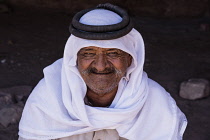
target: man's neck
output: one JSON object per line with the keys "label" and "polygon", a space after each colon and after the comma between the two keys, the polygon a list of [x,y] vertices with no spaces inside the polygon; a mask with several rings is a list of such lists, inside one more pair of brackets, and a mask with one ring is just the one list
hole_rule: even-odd
{"label": "man's neck", "polygon": [[110,106],[115,97],[118,88],[117,87],[111,91],[107,93],[96,93],[88,88],[87,91],[86,97],[84,98],[86,98],[88,103],[85,103],[91,106],[98,107],[105,107]]}

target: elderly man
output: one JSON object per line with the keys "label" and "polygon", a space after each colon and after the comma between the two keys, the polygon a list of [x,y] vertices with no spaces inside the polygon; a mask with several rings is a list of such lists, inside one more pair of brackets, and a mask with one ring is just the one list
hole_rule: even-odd
{"label": "elderly man", "polygon": [[116,6],[109,4],[102,4],[95,8],[82,11],[74,16],[70,29],[71,35],[66,44],[63,58],[57,61],[44,69],[44,77],[35,88],[26,103],[20,123],[19,130],[19,140],[50,140],[54,139],[63,140],[121,140],[125,139],[134,140],[181,140],[187,123],[185,116],[180,110],[172,98],[159,84],[148,78],[146,74],[143,70],[144,58],[144,44],[141,35],[133,27],[130,18],[124,10]]}

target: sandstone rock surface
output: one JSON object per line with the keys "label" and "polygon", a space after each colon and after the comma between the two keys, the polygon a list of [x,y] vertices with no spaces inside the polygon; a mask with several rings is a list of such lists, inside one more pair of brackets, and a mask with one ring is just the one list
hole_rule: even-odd
{"label": "sandstone rock surface", "polygon": [[208,80],[202,79],[190,79],[187,81],[182,82],[180,86],[180,90],[179,95],[183,98],[187,99],[192,100],[200,99],[206,97],[210,95],[210,84]]}
{"label": "sandstone rock surface", "polygon": [[[14,101],[17,102],[22,101],[20,100],[25,100],[25,98],[27,98],[30,94],[32,90],[32,87],[30,86],[13,86],[15,87],[5,88],[0,89],[0,101],[1,99],[1,95],[7,96],[9,97],[4,97],[5,99],[4,103],[5,102],[10,102],[11,104],[12,97]],[[5,100],[7,99],[8,101]]]}
{"label": "sandstone rock surface", "polygon": [[13,106],[2,108],[0,111],[0,124],[4,126],[4,127],[8,127],[9,124],[17,124],[19,121],[20,120],[23,108],[23,105],[13,105]]}
{"label": "sandstone rock surface", "polygon": [[18,124],[19,121],[21,117],[24,106],[24,104],[29,95],[30,95],[32,88],[31,86],[17,86],[9,88],[4,88],[0,89],[0,126],[7,127],[11,124]]}

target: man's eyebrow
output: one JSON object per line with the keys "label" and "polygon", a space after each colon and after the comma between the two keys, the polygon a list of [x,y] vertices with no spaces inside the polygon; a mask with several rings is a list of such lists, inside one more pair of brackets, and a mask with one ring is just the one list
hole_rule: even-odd
{"label": "man's eyebrow", "polygon": [[92,48],[83,48],[79,51],[91,51],[95,49]]}
{"label": "man's eyebrow", "polygon": [[119,49],[114,48],[106,50],[109,51],[117,51],[115,50],[120,51],[122,50]]}

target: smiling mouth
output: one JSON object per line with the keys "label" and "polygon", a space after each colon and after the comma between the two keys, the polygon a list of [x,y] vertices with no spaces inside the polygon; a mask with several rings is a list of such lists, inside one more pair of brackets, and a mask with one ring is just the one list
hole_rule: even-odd
{"label": "smiling mouth", "polygon": [[98,72],[100,73],[92,72],[93,74],[100,75],[104,75],[113,74],[113,72],[103,73],[102,73]]}
{"label": "smiling mouth", "polygon": [[94,68],[90,67],[92,68],[88,68],[88,69],[83,71],[82,73],[90,75],[90,74],[97,75],[109,75],[117,73],[115,72],[117,71],[113,68],[107,68],[102,71],[100,71],[93,67]]}

